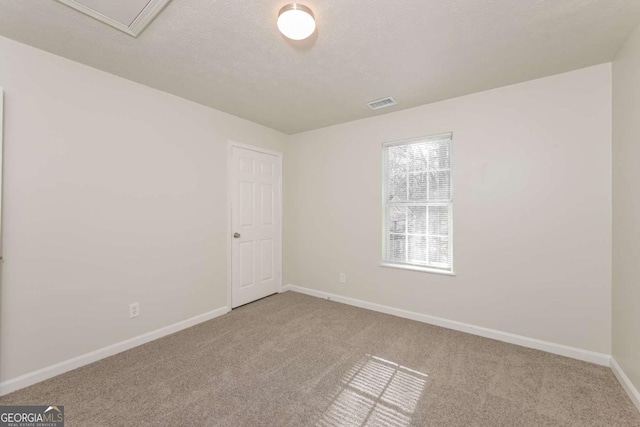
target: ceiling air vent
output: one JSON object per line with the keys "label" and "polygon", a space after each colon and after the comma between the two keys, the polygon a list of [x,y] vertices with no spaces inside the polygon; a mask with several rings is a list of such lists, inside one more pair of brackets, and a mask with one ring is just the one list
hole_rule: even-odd
{"label": "ceiling air vent", "polygon": [[397,103],[395,99],[391,97],[388,97],[376,100],[367,103],[367,104],[371,109],[375,110],[388,107],[395,105],[397,105]]}

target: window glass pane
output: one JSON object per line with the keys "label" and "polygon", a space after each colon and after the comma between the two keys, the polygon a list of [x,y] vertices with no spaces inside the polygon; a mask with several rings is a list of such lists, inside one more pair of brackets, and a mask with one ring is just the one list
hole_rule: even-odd
{"label": "window glass pane", "polygon": [[409,201],[420,201],[427,202],[427,172],[423,172],[421,173],[413,173],[409,175]]}
{"label": "window glass pane", "polygon": [[426,216],[427,210],[427,206],[412,206],[408,208],[408,232],[414,234],[426,234],[426,222],[427,218]]}
{"label": "window glass pane", "polygon": [[428,235],[434,235],[447,236],[449,232],[449,206],[429,206],[429,213],[428,217],[429,221],[429,226]]}
{"label": "window glass pane", "polygon": [[409,257],[408,261],[414,263],[425,264],[427,261],[427,240],[426,236],[414,236],[410,235],[408,243]]}
{"label": "window glass pane", "polygon": [[446,201],[450,200],[450,171],[429,171],[429,200],[439,200]]}
{"label": "window glass pane", "polygon": [[430,265],[443,266],[449,266],[449,242],[448,237],[429,237],[429,259],[428,261]]}
{"label": "window glass pane", "polygon": [[429,169],[450,169],[450,164],[449,143],[436,143],[430,145],[429,150]]}
{"label": "window glass pane", "polygon": [[389,261],[400,262],[406,262],[406,236],[398,234],[389,234],[389,239],[387,249],[387,256]]}
{"label": "window glass pane", "polygon": [[402,169],[406,171],[407,145],[397,145],[393,146],[387,147],[389,164],[392,165],[402,165]]}
{"label": "window glass pane", "polygon": [[407,215],[407,207],[399,207],[393,206],[389,208],[388,224],[388,228],[389,232],[394,233],[405,233],[406,229]]}
{"label": "window glass pane", "polygon": [[408,170],[409,172],[422,171],[426,171],[428,168],[428,164],[429,154],[428,145],[424,143],[408,145],[406,153],[407,158]]}
{"label": "window glass pane", "polygon": [[387,192],[389,202],[399,202],[407,200],[407,177],[406,173],[397,173],[393,174],[390,174],[387,188],[388,194]]}

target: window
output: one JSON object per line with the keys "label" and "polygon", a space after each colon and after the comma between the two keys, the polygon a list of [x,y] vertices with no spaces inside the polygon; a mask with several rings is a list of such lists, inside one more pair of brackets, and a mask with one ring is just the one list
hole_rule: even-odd
{"label": "window", "polygon": [[383,144],[383,216],[384,220],[383,251],[383,266],[387,266],[453,274],[452,227],[451,145],[452,133],[404,141]]}

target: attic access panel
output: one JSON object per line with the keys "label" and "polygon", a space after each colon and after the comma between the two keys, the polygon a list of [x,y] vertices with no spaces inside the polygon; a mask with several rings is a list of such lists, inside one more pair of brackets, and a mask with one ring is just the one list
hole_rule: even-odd
{"label": "attic access panel", "polygon": [[136,38],[142,31],[154,18],[170,0],[57,0],[60,2],[81,12],[118,29]]}

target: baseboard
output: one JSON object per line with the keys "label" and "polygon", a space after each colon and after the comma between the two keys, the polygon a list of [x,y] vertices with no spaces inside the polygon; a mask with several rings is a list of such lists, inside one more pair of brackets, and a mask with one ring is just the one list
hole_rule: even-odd
{"label": "baseboard", "polygon": [[610,355],[549,342],[527,337],[491,329],[423,314],[351,298],[289,284],[283,287],[283,291],[293,291],[350,305],[397,316],[467,333],[543,351],[608,367],[611,359]]}
{"label": "baseboard", "polygon": [[231,310],[227,307],[223,307],[173,324],[108,346],[58,363],[20,376],[15,378],[0,382],[0,397],[12,392],[86,365],[127,350],[174,333],[225,314]]}
{"label": "baseboard", "polygon": [[614,374],[628,395],[635,406],[640,412],[640,392],[634,385],[621,368],[614,358],[612,356],[611,361],[611,368]]}

